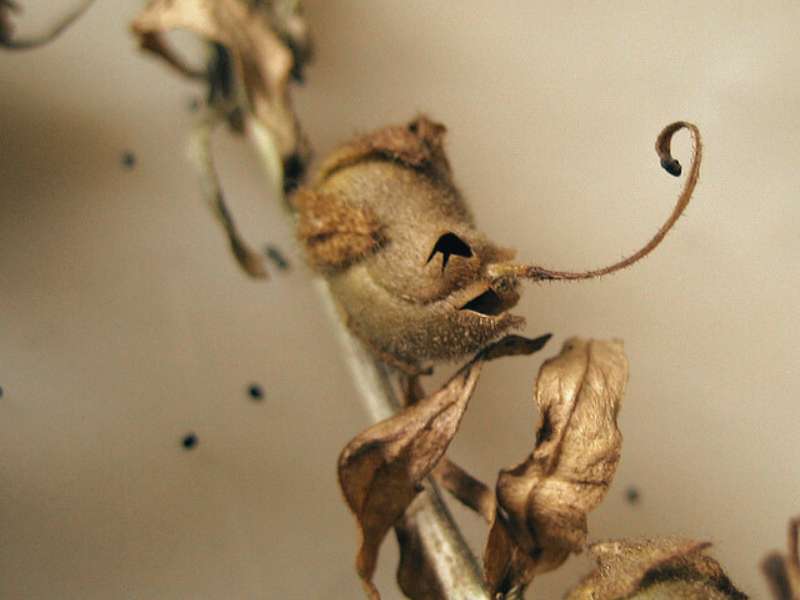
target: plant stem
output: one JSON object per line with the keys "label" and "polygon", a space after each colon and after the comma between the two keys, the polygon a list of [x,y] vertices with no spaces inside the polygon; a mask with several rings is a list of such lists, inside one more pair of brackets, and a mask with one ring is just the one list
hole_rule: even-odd
{"label": "plant stem", "polygon": [[[425,558],[436,578],[440,588],[447,591],[447,598],[454,600],[491,600],[484,584],[480,564],[469,548],[444,502],[434,481],[429,477],[415,502],[413,519],[408,519],[410,526],[416,527]],[[314,281],[324,309],[330,320],[361,399],[372,420],[378,422],[393,416],[401,405],[385,367],[371,356],[357,339],[347,330],[326,282],[320,278]],[[282,191],[282,163],[269,131],[252,121],[247,129],[250,142],[258,153],[265,172],[274,187],[275,194],[288,206]]]}
{"label": "plant stem", "polygon": [[[440,589],[448,590],[448,599],[459,600],[490,600],[484,585],[480,565],[468,546],[442,499],[437,486],[429,477],[423,490],[415,501],[413,519],[409,519],[409,525],[416,527],[426,561],[436,576]],[[336,306],[325,281],[317,279],[316,284],[323,306],[331,321],[362,400],[373,421],[379,421],[391,417],[401,405],[384,366],[376,362],[363,346],[343,325]]]}

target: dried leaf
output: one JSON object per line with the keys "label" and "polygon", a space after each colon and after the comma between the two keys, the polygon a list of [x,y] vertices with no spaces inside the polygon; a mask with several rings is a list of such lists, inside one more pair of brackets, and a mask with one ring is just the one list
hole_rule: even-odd
{"label": "dried leaf", "polygon": [[493,593],[507,594],[515,588],[526,586],[536,574],[552,570],[564,562],[570,553],[581,551],[587,535],[586,514],[602,500],[612,480],[620,455],[621,437],[616,421],[628,374],[628,368],[621,341],[608,342],[573,338],[566,342],[560,355],[542,364],[536,386],[536,400],[542,419],[533,453],[526,461],[511,469],[501,471],[496,487],[498,506],[485,551],[484,559],[487,581]]}
{"label": "dried leaf", "polygon": [[414,600],[440,600],[448,596],[443,588],[425,553],[416,522],[411,518],[405,517],[402,521],[395,525],[395,532],[400,550],[400,560],[397,572],[397,581],[400,588],[405,595]]}
{"label": "dried leaf", "polygon": [[704,554],[710,543],[676,538],[655,538],[651,539],[612,541],[597,543],[590,546],[590,551],[598,564],[598,568],[584,579],[582,583],[567,595],[567,600],[612,600],[624,598],[652,599],[671,598],[702,600],[746,599],[745,595],[735,588],[716,561]]}
{"label": "dried leaf", "polygon": [[421,482],[439,462],[455,434],[478,379],[482,365],[487,360],[506,355],[533,352],[544,344],[550,336],[542,336],[536,342],[515,336],[514,340],[501,340],[498,347],[489,347],[458,371],[439,391],[407,408],[402,413],[372,426],[354,438],[345,448],[340,456],[338,467],[339,481],[347,503],[357,519],[361,535],[361,541],[356,563],[357,570],[363,581],[365,590],[370,598],[379,598],[378,592],[371,580],[375,569],[379,547],[388,531],[400,518],[419,491]]}
{"label": "dried leaf", "polygon": [[247,0],[151,0],[132,23],[132,29],[139,38],[143,48],[155,52],[184,74],[195,75],[168,48],[162,36],[171,30],[182,29],[190,31],[209,41],[223,46],[231,56],[237,81],[241,82],[248,110],[270,133],[284,163],[299,159],[307,163],[309,152],[292,107],[288,91],[288,82],[291,74],[301,66],[298,62],[307,60],[309,55],[307,37],[304,22],[297,12],[300,3],[283,0],[261,0],[254,2]]}
{"label": "dried leaf", "polygon": [[762,563],[762,570],[767,578],[772,594],[776,600],[800,600],[800,549],[797,544],[800,536],[800,516],[789,522],[788,535],[788,552],[785,556],[778,552],[774,552],[767,556]]}

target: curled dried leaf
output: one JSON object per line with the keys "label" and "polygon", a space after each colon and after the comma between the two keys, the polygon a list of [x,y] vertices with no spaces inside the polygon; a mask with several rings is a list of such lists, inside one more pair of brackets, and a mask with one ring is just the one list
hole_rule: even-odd
{"label": "curled dried leaf", "polygon": [[571,553],[580,551],[586,541],[587,529],[586,516],[603,498],[611,482],[619,459],[622,438],[616,420],[628,376],[628,367],[621,342],[572,339],[566,342],[560,354],[542,365],[536,384],[536,400],[542,420],[537,435],[535,449],[527,460],[511,469],[501,471],[497,484],[497,508],[484,555],[487,583],[494,594],[506,594],[529,583],[537,573],[549,571],[561,565]]}
{"label": "curled dried leaf", "polygon": [[669,537],[649,539],[612,541],[593,544],[589,548],[599,567],[567,595],[567,600],[613,600],[625,598],[670,598],[702,600],[746,599],[745,595],[735,588],[718,563],[704,553],[711,543]]}
{"label": "curled dried leaf", "polygon": [[255,2],[247,0],[151,0],[132,23],[132,30],[139,37],[142,48],[156,53],[185,75],[196,76],[195,71],[183,63],[165,42],[163,35],[175,29],[183,29],[195,33],[211,43],[223,47],[230,57],[235,78],[240,84],[246,113],[251,114],[270,134],[284,165],[293,164],[292,171],[298,171],[297,163],[306,164],[310,154],[290,100],[288,84],[293,72],[297,73],[310,55],[307,31],[301,15],[301,3],[296,0],[259,0]]}
{"label": "curled dried leaf", "polygon": [[762,562],[762,570],[767,578],[772,594],[776,600],[800,600],[800,549],[797,544],[800,536],[800,516],[789,522],[788,533],[788,552],[786,556],[778,552],[770,553]]}
{"label": "curled dried leaf", "polygon": [[371,598],[380,598],[372,579],[377,561],[379,547],[390,528],[397,523],[420,490],[421,483],[429,474],[443,456],[457,430],[475,386],[484,361],[503,356],[535,351],[549,339],[550,335],[541,337],[535,344],[524,338],[515,337],[515,341],[500,340],[498,347],[489,347],[464,366],[438,391],[391,418],[375,424],[354,438],[341,453],[338,465],[339,482],[348,505],[356,517],[362,536],[355,567],[363,581],[366,593]]}

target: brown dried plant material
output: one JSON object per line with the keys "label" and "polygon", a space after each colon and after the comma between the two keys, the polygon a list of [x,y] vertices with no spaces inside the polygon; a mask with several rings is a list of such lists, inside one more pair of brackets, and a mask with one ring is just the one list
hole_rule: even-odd
{"label": "brown dried plant material", "polygon": [[498,505],[484,554],[484,564],[488,586],[492,593],[503,595],[527,586],[536,574],[557,568],[574,552],[579,552],[585,543],[587,532],[587,512],[599,504],[609,487],[619,460],[622,437],[617,425],[617,417],[628,376],[628,366],[621,342],[572,339],[565,343],[560,354],[544,363],[537,379],[535,397],[542,421],[537,434],[535,449],[527,460],[513,468],[500,472],[496,489]]}
{"label": "brown dried plant material", "polygon": [[480,515],[489,523],[493,522],[496,510],[496,501],[494,495],[488,486],[468,473],[456,464],[445,458],[439,464],[434,472],[435,477],[437,482],[463,504]]}
{"label": "brown dried plant material", "polygon": [[366,213],[381,233],[382,244],[372,244],[368,236],[352,237],[348,228],[331,232],[325,242],[337,248],[335,261],[322,260],[303,230],[299,236],[311,264],[326,279],[351,331],[385,363],[406,366],[409,373],[426,361],[454,360],[469,354],[524,324],[524,318],[509,313],[518,301],[520,280],[585,279],[604,275],[632,265],[657,247],[686,207],[699,176],[701,145],[698,129],[690,123],[677,122],[664,129],[657,139],[656,149],[661,165],[675,176],[681,171],[670,151],[671,138],[685,128],[692,135],[694,154],[685,184],[669,217],[648,243],[623,260],[603,268],[579,272],[559,271],[513,262],[515,252],[491,241],[477,229],[464,197],[454,183],[444,144],[446,127],[420,115],[403,126],[389,126],[357,138],[337,149],[323,164],[317,177],[304,194],[316,194],[320,201],[294,204],[301,224],[317,219],[328,205],[338,220],[348,220],[345,213],[352,212],[356,221]]}
{"label": "brown dried plant material", "polygon": [[798,542],[800,535],[800,516],[789,522],[788,533],[788,552],[785,556],[778,552],[771,553],[763,560],[761,566],[763,572],[767,578],[770,588],[775,600],[800,600],[800,550]]}
{"label": "brown dried plant material", "polygon": [[371,210],[365,207],[360,210],[355,210],[342,204],[337,196],[328,196],[303,189],[293,197],[292,201],[298,212],[297,234],[305,246],[309,260],[316,268],[330,270],[343,268],[378,248],[381,242],[381,226]]}
{"label": "brown dried plant material", "polygon": [[394,528],[400,551],[400,559],[396,576],[399,587],[406,596],[414,600],[440,600],[447,597],[447,590],[443,589],[424,551],[417,524],[413,521],[413,516],[403,518]]}
{"label": "brown dried plant material", "polygon": [[703,553],[711,543],[668,537],[650,539],[611,541],[593,544],[589,548],[598,565],[598,569],[589,575],[566,596],[567,600],[614,600],[626,598],[646,599],[721,600],[729,599],[742,600],[748,597],[735,588],[718,563]]}
{"label": "brown dried plant material", "polygon": [[13,38],[14,26],[11,19],[11,13],[18,13],[22,11],[16,0],[0,0],[0,46],[10,50],[18,50],[35,48],[43,45],[57,38],[93,4],[94,0],[80,0],[65,14],[52,23],[46,31],[38,35],[24,38]]}
{"label": "brown dried plant material", "polygon": [[203,194],[214,216],[225,232],[233,254],[239,265],[245,273],[254,278],[263,279],[268,277],[264,257],[248,246],[240,234],[224,198],[224,196],[214,163],[211,145],[211,137],[215,122],[220,116],[212,114],[208,119],[200,122],[194,131],[191,147],[191,154],[199,175]]}
{"label": "brown dried plant material", "polygon": [[[292,72],[300,67],[295,62],[308,59],[306,25],[298,13],[301,4],[297,1],[272,0],[151,0],[132,23],[132,29],[139,38],[143,48],[155,52],[184,74],[193,75],[193,70],[182,63],[168,47],[163,37],[167,32],[177,29],[187,30],[225,48],[232,59],[236,79],[241,83],[247,113],[252,114],[259,123],[269,131],[284,163],[298,158],[307,161],[309,152],[291,103],[288,86]],[[295,52],[286,44],[294,39]]]}
{"label": "brown dried plant material", "polygon": [[487,360],[515,354],[529,354],[541,348],[550,335],[534,340],[514,336],[505,339],[479,353],[453,376],[439,391],[409,407],[397,415],[372,426],[354,438],[341,453],[338,465],[339,482],[348,505],[356,517],[360,529],[361,541],[356,562],[357,571],[370,598],[379,598],[378,592],[371,580],[375,569],[379,547],[390,528],[395,525],[419,491],[421,483],[441,459],[455,434],[478,379],[483,363]]}
{"label": "brown dried plant material", "polygon": [[[210,138],[215,126],[226,119],[236,132],[242,132],[248,123],[274,178],[281,182],[285,191],[303,175],[310,152],[291,105],[288,83],[291,77],[298,77],[302,66],[310,58],[310,46],[300,0],[151,0],[132,23],[132,29],[139,38],[142,48],[158,55],[186,77],[206,79],[209,87],[209,114],[197,123],[194,132],[194,152],[207,202],[226,234],[235,258],[247,275],[264,279],[267,275],[264,258],[245,243],[227,206],[214,168]],[[167,43],[165,33],[175,29],[183,29],[197,34],[208,42],[210,56],[207,70],[201,71],[187,64]]]}

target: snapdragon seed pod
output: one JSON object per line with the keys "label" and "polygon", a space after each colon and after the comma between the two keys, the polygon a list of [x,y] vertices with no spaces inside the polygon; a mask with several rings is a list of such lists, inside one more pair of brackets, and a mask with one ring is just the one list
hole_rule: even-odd
{"label": "snapdragon seed pod", "polygon": [[297,216],[297,232],[310,265],[325,277],[350,329],[383,361],[412,371],[424,362],[456,359],[473,352],[512,329],[521,327],[525,320],[508,312],[519,301],[519,280],[587,279],[614,272],[638,261],[658,245],[688,204],[699,174],[701,147],[699,131],[691,123],[677,122],[662,130],[655,146],[663,167],[673,175],[680,175],[680,164],[670,156],[671,137],[680,129],[689,129],[694,145],[694,154],[685,186],[672,213],[653,238],[637,252],[610,266],[582,272],[559,271],[513,262],[515,251],[494,243],[478,230],[462,195],[454,183],[444,148],[445,127],[421,115],[404,126],[390,126],[356,139],[337,149],[323,164],[314,182],[291,197]]}

